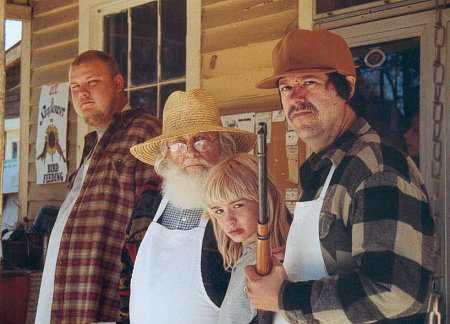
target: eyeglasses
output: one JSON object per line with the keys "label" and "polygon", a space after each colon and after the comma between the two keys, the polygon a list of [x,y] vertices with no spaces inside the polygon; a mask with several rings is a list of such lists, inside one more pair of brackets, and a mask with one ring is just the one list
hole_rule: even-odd
{"label": "eyeglasses", "polygon": [[188,144],[184,142],[180,141],[169,144],[167,145],[168,149],[172,154],[177,155],[186,154],[188,150],[188,147],[192,145],[192,146],[197,152],[202,153],[207,151],[211,149],[213,145],[213,143],[220,137],[217,137],[212,141],[207,138],[201,138],[195,139],[193,143],[192,144]]}

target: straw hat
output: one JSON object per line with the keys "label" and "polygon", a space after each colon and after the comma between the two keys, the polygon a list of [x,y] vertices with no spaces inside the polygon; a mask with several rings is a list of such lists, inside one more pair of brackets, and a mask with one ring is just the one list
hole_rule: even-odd
{"label": "straw hat", "polygon": [[229,133],[235,141],[238,152],[247,152],[253,149],[256,139],[256,134],[238,129],[222,127],[219,111],[215,101],[205,90],[199,89],[193,89],[193,90],[173,92],[168,98],[164,107],[162,134],[143,143],[132,146],[130,150],[133,156],[146,163],[153,165],[157,156],[160,152],[160,146],[162,141],[196,133],[209,132],[222,132]]}
{"label": "straw hat", "polygon": [[277,80],[282,77],[291,75],[306,74],[337,72],[345,76],[356,76],[355,66],[351,52],[345,40],[340,36],[325,30],[309,30],[295,29],[286,34],[277,44],[274,49],[272,55],[273,70],[274,74],[256,84],[256,87],[263,89],[276,88]]}

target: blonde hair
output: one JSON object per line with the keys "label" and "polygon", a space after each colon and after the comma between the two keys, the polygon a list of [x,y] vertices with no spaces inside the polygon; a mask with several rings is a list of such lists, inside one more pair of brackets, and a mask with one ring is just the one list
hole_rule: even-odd
{"label": "blonde hair", "polygon": [[[206,214],[212,221],[214,230],[218,245],[218,249],[223,257],[223,265],[226,270],[231,270],[236,262],[242,254],[243,250],[243,244],[235,242],[227,236],[218,224],[211,207],[218,201],[234,201],[240,199],[245,199],[258,202],[258,164],[256,158],[250,154],[241,153],[221,161],[210,170],[205,189],[204,199],[204,203]],[[271,243],[272,247],[277,247],[285,244],[289,228],[285,204],[283,196],[275,186],[269,175],[268,178],[268,196],[267,209],[271,231]]]}

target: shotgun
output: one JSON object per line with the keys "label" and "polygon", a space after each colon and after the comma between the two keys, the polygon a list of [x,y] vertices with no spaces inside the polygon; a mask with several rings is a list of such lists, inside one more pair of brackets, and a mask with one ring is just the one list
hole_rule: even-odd
{"label": "shotgun", "polygon": [[[267,147],[266,143],[267,129],[266,123],[262,122],[258,123],[257,138],[258,175],[259,199],[259,217],[257,227],[256,263],[256,272],[260,275],[266,275],[270,273],[271,269],[271,255],[270,236],[269,221],[267,213]],[[258,310],[258,324],[267,324],[272,323],[272,313],[269,311]]]}

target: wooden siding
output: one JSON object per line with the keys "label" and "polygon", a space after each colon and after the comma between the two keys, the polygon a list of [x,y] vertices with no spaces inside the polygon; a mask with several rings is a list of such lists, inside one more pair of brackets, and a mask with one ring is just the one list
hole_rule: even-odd
{"label": "wooden siding", "polygon": [[5,3],[6,7],[5,8],[6,18],[9,19],[15,20],[30,21],[31,19],[31,7],[29,6],[27,1],[20,1],[17,0],[13,1],[8,1]]}
{"label": "wooden siding", "polygon": [[[254,84],[271,73],[271,51],[275,43],[289,30],[296,28],[298,19],[298,0],[202,0],[201,53],[201,86],[210,91],[218,101],[222,114],[228,114],[247,111],[265,111],[279,109],[279,102],[275,91],[255,89]],[[43,204],[59,205],[67,192],[66,184],[36,185],[35,164],[36,154],[35,150],[37,114],[41,86],[66,81],[68,68],[71,61],[78,53],[78,0],[55,1],[35,0],[33,4],[31,29],[30,93],[28,136],[26,143],[28,150],[28,173],[26,183],[27,207],[20,212],[24,216],[33,217],[39,207]],[[68,158],[69,174],[75,169],[76,130],[77,118],[73,109],[69,109],[68,142]]]}
{"label": "wooden siding", "polygon": [[[202,0],[201,48],[201,86],[207,90],[216,98],[222,115],[227,115],[248,112],[255,112],[272,111],[281,109],[278,95],[276,90],[260,90],[255,87],[255,83],[272,74],[272,67],[271,54],[275,44],[289,31],[298,27],[298,0],[275,0],[271,1],[261,0]],[[298,159],[288,160],[285,145],[286,123],[272,123],[272,135],[271,142],[268,146],[268,166],[274,177],[275,183],[282,193],[297,188],[296,178],[297,174],[297,167],[289,168],[292,163],[301,163],[306,155],[305,150],[305,145],[299,141],[298,148]]]}
{"label": "wooden siding", "polygon": [[202,87],[208,90],[217,100],[223,114],[247,111],[255,111],[255,104],[258,104],[258,111],[275,110],[274,104],[279,106],[277,96],[275,91],[256,89],[254,85],[263,78],[271,74],[271,52],[276,42],[288,31],[297,27],[298,15],[298,0],[275,0],[271,1],[259,0],[202,0],[202,42],[201,51],[202,55],[201,72]]}
{"label": "wooden siding", "polygon": [[19,117],[20,107],[20,64],[21,63],[17,62],[7,67],[6,72],[6,84],[5,107],[5,118]]}
{"label": "wooden siding", "polygon": [[20,108],[20,87],[17,87],[12,90],[8,90],[6,91],[5,102],[5,117],[6,119],[10,118],[17,117],[19,116]]}
{"label": "wooden siding", "polygon": [[[59,83],[67,81],[67,73],[71,61],[78,53],[78,0],[57,1],[39,0],[34,0],[31,27],[31,59],[29,68],[30,78],[30,99],[28,115],[29,123],[28,128],[29,132],[27,140],[28,152],[27,195],[27,209],[22,211],[22,216],[35,217],[39,208],[43,205],[52,205],[59,206],[67,193],[67,183],[40,185],[36,185],[36,172],[35,168],[36,152],[36,138],[39,100],[41,88],[44,85]],[[69,175],[75,170],[76,128],[77,117],[72,107],[69,108],[67,136],[68,160]]]}

